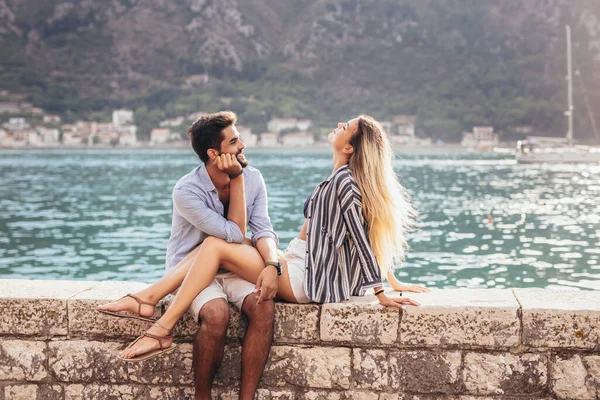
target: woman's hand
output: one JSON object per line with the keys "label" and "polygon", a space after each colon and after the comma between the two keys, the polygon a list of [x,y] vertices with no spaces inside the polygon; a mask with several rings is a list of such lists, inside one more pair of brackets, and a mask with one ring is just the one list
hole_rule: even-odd
{"label": "woman's hand", "polygon": [[387,307],[393,307],[403,309],[403,304],[411,305],[416,306],[420,306],[420,304],[414,300],[407,298],[402,297],[398,298],[392,298],[388,297],[385,293],[382,293],[377,296],[380,304]]}
{"label": "woman's hand", "polygon": [[429,292],[430,290],[424,286],[418,285],[405,284],[397,280],[394,275],[390,272],[387,277],[387,279],[390,285],[395,291],[402,292],[409,292],[418,293]]}

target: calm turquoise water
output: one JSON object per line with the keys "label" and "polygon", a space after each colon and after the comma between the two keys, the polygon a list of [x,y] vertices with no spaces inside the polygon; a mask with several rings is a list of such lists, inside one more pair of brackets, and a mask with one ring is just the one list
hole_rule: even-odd
{"label": "calm turquoise water", "polygon": [[[510,156],[471,154],[400,154],[395,166],[404,184],[413,194],[416,207],[421,213],[420,228],[411,238],[412,251],[396,273],[401,280],[439,287],[572,287],[600,289],[600,240],[600,166],[517,166]],[[133,152],[119,150],[17,151],[1,150],[0,158],[0,278],[123,280],[152,281],[162,276],[165,251],[171,220],[171,190],[176,180],[196,165],[195,155],[189,150],[141,150]],[[267,183],[270,199],[270,212],[275,229],[280,235],[282,249],[295,236],[302,222],[302,203],[316,185],[332,171],[331,155],[325,151],[314,153],[295,151],[272,152],[254,150],[246,152],[252,164],[261,170]]]}

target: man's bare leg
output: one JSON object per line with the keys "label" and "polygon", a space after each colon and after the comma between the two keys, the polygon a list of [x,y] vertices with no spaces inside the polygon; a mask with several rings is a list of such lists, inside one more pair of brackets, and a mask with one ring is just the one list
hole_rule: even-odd
{"label": "man's bare leg", "polygon": [[241,380],[240,399],[245,400],[250,400],[254,398],[267,361],[272,341],[274,320],[274,303],[271,299],[257,306],[258,294],[252,293],[245,298],[242,308],[243,313],[247,316],[249,321],[248,328],[245,335],[242,350],[242,367]]}
{"label": "man's bare leg", "polygon": [[225,299],[219,298],[208,302],[200,309],[199,318],[201,325],[194,342],[193,357],[193,364],[195,388],[195,400],[211,400],[211,389],[214,378],[222,361],[227,331],[230,315],[229,305]]}

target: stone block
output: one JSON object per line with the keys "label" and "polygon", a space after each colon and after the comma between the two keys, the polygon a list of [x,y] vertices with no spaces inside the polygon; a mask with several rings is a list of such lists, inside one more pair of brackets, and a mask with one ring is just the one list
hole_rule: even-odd
{"label": "stone block", "polygon": [[46,348],[46,343],[40,342],[17,340],[0,340],[0,380],[23,381],[40,381],[48,377],[48,372],[46,368],[47,359]]}
{"label": "stone block", "polygon": [[373,295],[361,297],[354,297],[350,300],[342,303],[322,304],[320,327],[321,340],[325,342],[340,343],[347,343],[353,346],[365,345],[374,346],[390,346],[395,344],[398,336],[398,329],[400,318],[400,310],[381,306]]}
{"label": "stone block", "polygon": [[394,351],[390,352],[389,360],[390,368],[390,384],[392,389],[418,393],[456,393],[459,389],[459,372],[461,364],[461,356],[460,352],[441,352],[431,351],[416,350],[412,351]]}
{"label": "stone block", "polygon": [[342,394],[339,392],[333,392],[313,390],[311,390],[298,394],[296,398],[299,400],[342,400]]}
{"label": "stone block", "polygon": [[527,354],[515,355],[508,353],[495,354],[469,353],[464,358],[463,381],[468,393],[483,395],[529,395],[542,394],[548,390],[547,356],[538,354]]}
{"label": "stone block", "polygon": [[388,385],[388,366],[387,351],[378,349],[358,349],[356,348],[352,350],[353,360],[353,375],[354,387],[358,389],[367,389],[384,390]]}
{"label": "stone block", "polygon": [[520,322],[518,316],[519,305],[510,290],[490,289],[446,289],[442,290],[433,290],[429,293],[407,294],[408,297],[412,298],[420,303],[420,307],[406,306],[400,327],[400,345],[409,346],[455,346],[462,345],[490,347],[494,348],[515,346],[519,344],[519,336]]}
{"label": "stone block", "polygon": [[67,299],[92,286],[94,282],[74,281],[38,281],[15,279],[0,280],[0,308],[3,314],[0,320],[0,334],[52,336],[68,334]]}
{"label": "stone block", "polygon": [[587,370],[588,374],[588,378],[587,383],[595,390],[597,398],[600,398],[600,355],[596,355],[594,356],[586,356],[583,360]]}
{"label": "stone block", "polygon": [[514,289],[515,295],[522,307],[523,331],[523,345],[535,347],[565,348],[600,349],[600,291],[563,291],[533,288],[535,289]]}
{"label": "stone block", "polygon": [[311,304],[304,304],[304,305],[285,303],[275,303],[275,309],[274,332],[274,341],[281,343],[313,343],[319,341],[319,322],[320,306]]}
{"label": "stone block", "polygon": [[258,389],[257,392],[257,397],[256,395],[257,400],[294,400],[295,395],[293,391],[287,390]]}
{"label": "stone block", "polygon": [[[90,288],[69,299],[68,303],[69,319],[69,330],[71,335],[75,337],[101,337],[131,339],[142,333],[150,327],[150,323],[135,319],[125,318],[119,318],[100,313],[95,309],[99,305],[115,301],[128,293],[136,293],[149,285],[137,282],[123,282],[107,281],[96,283]],[[156,309],[155,316],[160,316],[160,304]]]}
{"label": "stone block", "polygon": [[282,386],[287,384],[309,388],[346,389],[350,388],[351,368],[350,349],[344,348],[335,348],[315,347],[305,348],[286,346],[272,346],[269,359],[263,377],[263,383],[267,386]]}
{"label": "stone block", "polygon": [[[600,392],[597,385],[594,389],[594,381],[588,377],[588,372],[581,356],[577,355],[567,356],[568,357],[554,356],[552,362],[552,392],[560,399],[568,399],[589,400],[596,399]],[[592,371],[596,366],[593,358],[591,363],[587,359],[588,366],[592,366]]]}
{"label": "stone block", "polygon": [[241,375],[241,346],[234,344],[228,344],[225,348],[222,362],[215,378],[215,384],[221,385],[227,387],[234,386],[238,386]]}
{"label": "stone block", "polygon": [[5,396],[3,400],[48,400],[63,399],[63,388],[59,385],[38,385],[26,384],[24,385],[11,385],[6,387],[4,393]]}
{"label": "stone block", "polygon": [[188,344],[177,344],[177,348],[171,353],[139,363],[125,362],[116,358],[117,354],[125,347],[123,343],[91,341],[74,341],[50,342],[49,362],[52,373],[58,381],[84,383],[112,383],[133,382],[147,384],[177,384],[188,385],[192,384],[192,346]]}
{"label": "stone block", "polygon": [[122,385],[114,385],[93,383],[95,384],[84,385],[78,384],[68,385],[65,389],[65,400],[86,400],[91,399],[114,400],[135,400],[146,397],[143,397],[144,388],[141,386],[121,384]]}
{"label": "stone block", "polygon": [[158,387],[147,387],[145,392],[144,397],[139,397],[142,398],[152,400],[174,399],[181,400],[193,400],[195,393],[194,387],[190,386],[179,387],[165,386],[167,387],[160,386]]}

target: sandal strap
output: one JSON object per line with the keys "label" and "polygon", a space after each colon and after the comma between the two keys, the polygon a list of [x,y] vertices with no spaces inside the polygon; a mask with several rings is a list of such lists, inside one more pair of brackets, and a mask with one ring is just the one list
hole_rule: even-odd
{"label": "sandal strap", "polygon": [[155,307],[155,304],[150,303],[145,301],[141,299],[137,296],[131,293],[129,293],[124,296],[125,297],[129,297],[134,299],[138,304],[138,315],[141,315],[141,306],[144,305],[149,305]]}
{"label": "sandal strap", "polygon": [[172,335],[160,336],[152,334],[145,332],[147,333],[142,334],[142,336],[144,336],[157,340],[159,344],[160,348],[160,350],[163,350],[163,340],[166,339],[172,338]]}
{"label": "sandal strap", "polygon": [[156,320],[152,326],[160,327],[161,328],[167,331],[168,331],[169,335],[167,336],[171,336],[172,334],[172,329],[167,328],[161,324],[157,321]]}

